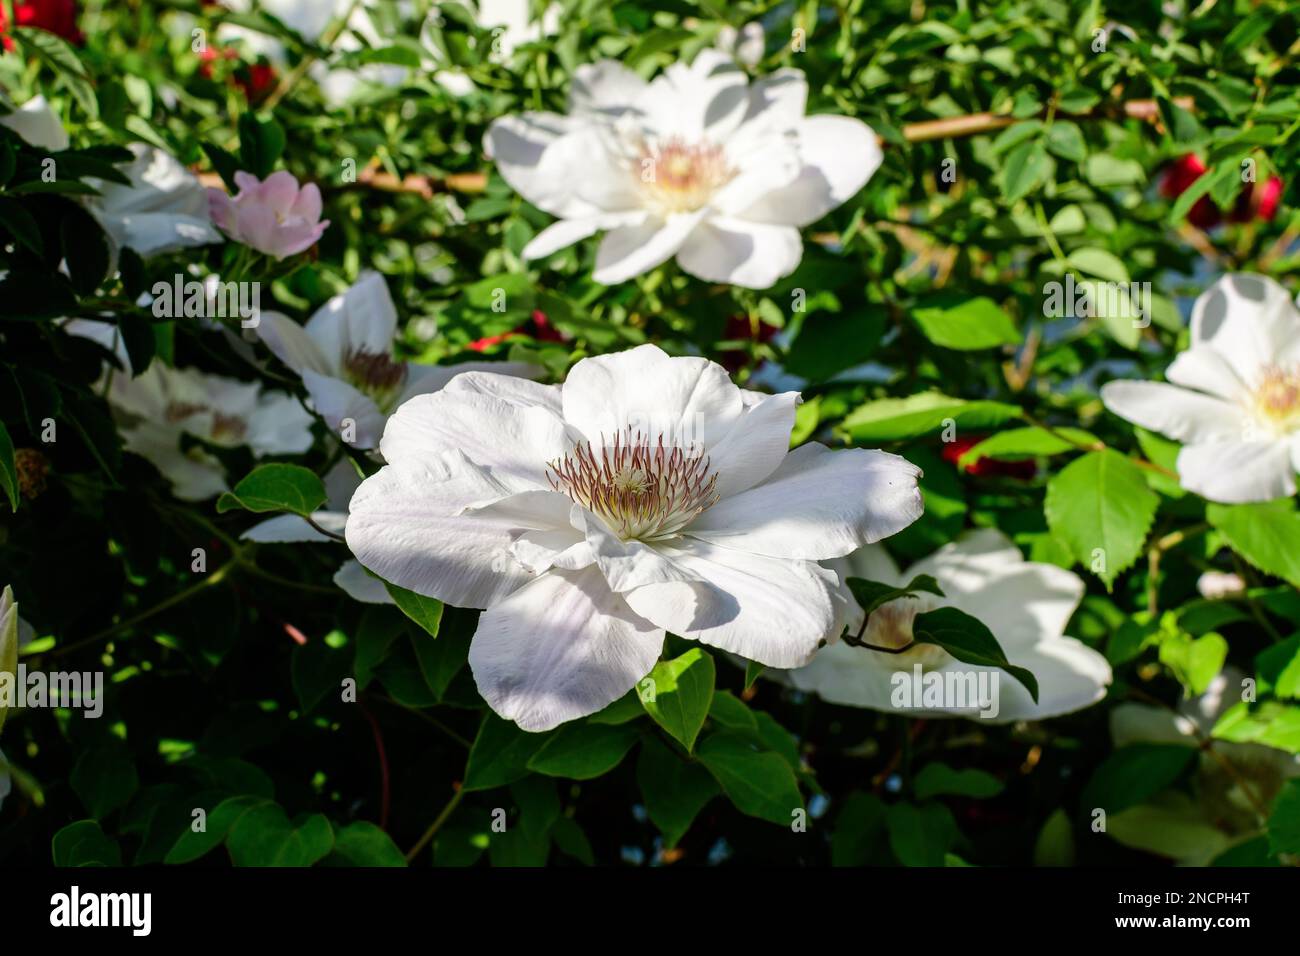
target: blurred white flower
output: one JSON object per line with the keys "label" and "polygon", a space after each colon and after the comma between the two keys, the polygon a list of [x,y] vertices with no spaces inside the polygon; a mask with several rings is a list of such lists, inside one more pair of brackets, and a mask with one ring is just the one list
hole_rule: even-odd
{"label": "blurred white flower", "polygon": [[1210,600],[1221,600],[1242,594],[1246,591],[1247,585],[1243,578],[1236,573],[1215,571],[1205,571],[1197,580],[1197,589],[1203,598]]}
{"label": "blurred white flower", "polygon": [[[346,525],[348,502],[362,481],[350,461],[343,460],[333,467],[323,479],[327,494],[325,506],[311,515],[311,519],[319,528],[336,535],[342,535]],[[259,522],[240,536],[245,539],[263,543],[324,542],[336,540],[319,531],[300,516],[285,513]],[[355,600],[366,603],[387,604],[394,603],[382,581],[369,574],[355,559],[347,559],[335,574],[333,580],[346,593]]]}
{"label": "blurred white flower", "polygon": [[1192,311],[1190,348],[1178,356],[1165,373],[1169,383],[1111,381],[1100,389],[1104,405],[1116,415],[1182,443],[1176,466],[1182,486],[1212,501],[1237,504],[1289,497],[1296,493],[1295,471],[1300,470],[1300,313],[1288,292],[1272,279],[1252,274],[1225,275],[1197,299]]}
{"label": "blurred white flower", "polygon": [[199,501],[228,489],[223,468],[216,457],[197,447],[182,452],[181,437],[184,433],[219,447],[249,447],[256,457],[302,453],[312,446],[311,416],[294,397],[282,392],[264,392],[258,383],[241,381],[189,369],[175,369],[155,360],[144,372],[133,378],[120,372],[112,376],[108,397],[113,406],[130,421],[121,431],[126,449],[149,459],[170,482],[178,499]]}
{"label": "blurred white flower", "polygon": [[[1030,670],[1038,681],[1039,701],[1035,703],[1026,688],[1004,672],[999,672],[997,715],[979,718],[994,723],[1041,719],[1080,710],[1103,699],[1113,674],[1104,656],[1063,632],[1086,590],[1081,578],[1058,566],[1026,561],[1018,547],[995,529],[980,529],[966,534],[901,573],[881,546],[865,547],[844,560],[825,562],[845,580],[849,576],[901,587],[921,574],[933,576],[946,597],[923,593],[889,602],[872,613],[862,638],[867,644],[898,649],[913,643],[912,624],[918,614],[950,606],[978,618],[991,630],[1010,663]],[[911,674],[918,663],[925,673],[979,674],[998,670],[960,662],[935,644],[920,644],[900,653],[877,651],[836,640],[821,650],[809,665],[787,673],[790,684],[836,704],[929,716],[979,717],[980,706],[959,709],[898,708],[891,700],[895,673]],[[862,626],[863,613],[845,584],[841,592],[850,609],[844,623],[853,634]]]}
{"label": "blurred white flower", "polygon": [[761,61],[765,53],[766,39],[764,28],[760,22],[754,21],[746,24],[738,30],[728,25],[721,28],[714,45],[720,50],[731,55],[737,62],[746,67],[754,67]]}
{"label": "blurred white flower", "polygon": [[1215,740],[1209,736],[1222,714],[1241,701],[1243,673],[1229,666],[1216,676],[1203,695],[1181,703],[1176,711],[1144,704],[1124,703],[1115,708],[1110,715],[1111,736],[1117,748],[1139,743],[1176,744],[1201,750],[1191,795],[1169,791],[1144,804],[1110,815],[1106,831],[1122,844],[1171,858],[1185,865],[1205,866],[1225,850],[1258,834],[1263,824],[1258,806],[1269,807],[1286,781],[1300,776],[1300,756],[1259,744]]}
{"label": "blurred white flower", "polygon": [[102,195],[87,199],[87,206],[118,245],[132,248],[144,258],[167,252],[221,241],[221,237],[211,224],[207,192],[194,175],[173,157],[158,148],[132,143],[133,161],[120,169],[132,181],[130,186],[107,182],[91,181]]}
{"label": "blurred white flower", "polygon": [[882,157],[874,132],[860,120],[839,116],[804,116],[808,87],[802,71],[786,69],[751,83],[726,53],[706,48],[690,64],[676,63],[649,84],[615,61],[579,67],[572,83],[569,114],[531,113],[495,120],[485,138],[485,148],[508,183],[530,202],[559,219],[525,247],[524,258],[541,258],[601,231],[606,233],[598,248],[594,279],[612,285],[646,272],[674,257],[683,270],[705,280],[763,289],[795,270],[803,254],[800,230],[851,198],[878,168]]}
{"label": "blurred white flower", "polygon": [[31,145],[53,151],[62,151],[70,146],[69,136],[60,119],[43,95],[37,95],[18,107],[14,106],[0,93],[0,104],[13,111],[0,117],[0,125],[11,129]]}
{"label": "blurred white flower", "polygon": [[389,464],[364,482],[352,498],[345,534],[360,563],[390,582],[459,607],[484,608],[468,657],[480,693],[499,715],[535,732],[596,712],[626,693],[653,668],[667,631],[776,667],[800,667],[837,628],[835,575],[817,564],[899,531],[922,513],[917,468],[898,456],[860,449],[832,450],[815,443],[788,450],[799,394],[764,395],[735,387],[722,367],[699,357],[670,357],[654,345],[581,360],[560,387],[474,371],[457,376],[442,391],[406,402],[389,421],[379,449]]}
{"label": "blurred white flower", "polygon": [[378,446],[388,415],[409,398],[442,389],[456,374],[473,370],[488,370],[511,375],[536,376],[541,369],[524,363],[464,363],[447,367],[398,361],[393,352],[397,328],[397,313],[382,274],[366,270],[348,290],[328,300],[303,326],[281,313],[263,311],[257,332],[277,358],[302,378],[314,408],[334,431],[352,446],[367,449]]}
{"label": "blurred white flower", "polygon": [[[19,632],[19,622],[18,609],[11,586],[6,585],[0,595],[0,673],[16,675],[18,666]],[[0,705],[0,729],[2,729],[7,715],[8,707]]]}

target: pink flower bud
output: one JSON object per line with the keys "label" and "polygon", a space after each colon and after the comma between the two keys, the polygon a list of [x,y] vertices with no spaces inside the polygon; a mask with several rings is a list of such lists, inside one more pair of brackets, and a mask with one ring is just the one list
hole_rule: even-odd
{"label": "pink flower bud", "polygon": [[232,197],[218,189],[209,189],[209,207],[212,220],[228,237],[280,260],[306,250],[316,243],[330,223],[321,219],[322,203],[318,187],[314,183],[300,187],[296,178],[286,171],[274,172],[263,181],[242,170],[233,176],[240,191]]}

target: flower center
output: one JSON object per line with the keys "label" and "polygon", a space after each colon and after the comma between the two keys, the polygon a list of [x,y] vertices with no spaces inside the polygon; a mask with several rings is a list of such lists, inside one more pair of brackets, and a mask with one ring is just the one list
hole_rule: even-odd
{"label": "flower center", "polygon": [[729,165],[721,147],[710,144],[688,144],[675,137],[661,145],[647,145],[641,152],[639,168],[641,188],[648,202],[664,214],[694,211],[706,205],[715,193],[735,176],[735,170]]}
{"label": "flower center", "polygon": [[1253,406],[1259,418],[1282,435],[1300,428],[1300,368],[1267,367],[1264,371],[1252,395]]}
{"label": "flower center", "polygon": [[349,383],[374,400],[381,410],[387,411],[398,396],[407,376],[407,368],[405,363],[395,361],[387,353],[374,353],[359,350],[349,353],[344,363],[345,376]]}
{"label": "flower center", "polygon": [[225,414],[213,410],[207,405],[199,403],[171,402],[166,407],[164,414],[165,420],[170,424],[176,424],[196,415],[207,412],[211,413],[211,428],[207,438],[218,443],[228,442],[239,443],[246,436],[248,424],[243,418]]}
{"label": "flower center", "polygon": [[709,459],[701,455],[689,455],[682,448],[665,446],[662,436],[654,441],[629,428],[595,450],[590,442],[584,442],[563,458],[549,462],[547,476],[551,486],[602,519],[621,539],[660,540],[677,534],[720,498],[716,492],[717,473],[711,469]]}

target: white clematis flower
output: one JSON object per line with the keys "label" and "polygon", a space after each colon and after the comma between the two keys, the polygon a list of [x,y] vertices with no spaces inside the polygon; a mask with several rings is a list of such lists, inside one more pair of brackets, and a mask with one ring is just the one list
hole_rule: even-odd
{"label": "white clematis flower", "polygon": [[604,61],[577,69],[567,115],[533,113],[496,119],[485,137],[485,146],[506,181],[530,202],[560,219],[527,244],[525,258],[541,258],[603,230],[593,278],[613,285],[646,272],[674,257],[683,270],[705,280],[764,289],[795,270],[803,254],[800,230],[851,198],[879,167],[882,156],[875,134],[862,121],[840,116],[805,116],[807,85],[802,71],[787,69],[751,83],[727,53],[707,48],[689,66],[678,62],[649,84],[617,62]]}
{"label": "white clematis flower", "polygon": [[93,182],[102,195],[88,199],[87,205],[117,245],[131,248],[145,258],[163,253],[223,241],[209,218],[207,191],[193,174],[172,156],[159,149],[141,144],[131,144],[134,161],[120,169],[132,181],[130,186],[109,182]]}
{"label": "white clematis flower", "polygon": [[1184,865],[1205,866],[1224,851],[1259,834],[1263,823],[1257,806],[1269,807],[1287,780],[1300,777],[1300,756],[1259,744],[1214,740],[1210,734],[1221,716],[1242,699],[1243,674],[1230,666],[1217,675],[1203,694],[1180,704],[1177,711],[1143,704],[1127,703],[1117,706],[1110,714],[1111,736],[1117,748],[1139,743],[1176,744],[1201,750],[1197,771],[1192,780],[1192,798],[1181,792],[1166,792],[1145,803],[1111,815],[1106,832],[1124,845],[1172,858]]}
{"label": "white clematis flower", "polygon": [[[898,708],[891,699],[895,673],[912,675],[918,663],[924,673],[998,673],[998,713],[980,718],[996,723],[1047,718],[1081,709],[1103,699],[1113,674],[1104,656],[1063,632],[1086,590],[1079,576],[1056,566],[1026,561],[1019,549],[996,528],[972,531],[900,573],[883,547],[866,547],[842,561],[826,562],[844,578],[854,577],[902,587],[921,574],[933,576],[946,597],[921,592],[916,599],[902,598],[883,605],[872,614],[861,639],[877,647],[906,648],[913,640],[912,625],[917,615],[948,605],[980,619],[996,637],[1009,662],[1032,671],[1040,687],[1037,704],[1019,682],[1004,672],[960,662],[934,644],[921,644],[901,653],[886,653],[837,641],[822,649],[809,665],[786,674],[792,686],[838,704],[919,715],[980,717],[980,707],[953,709]],[[850,608],[845,624],[855,634],[862,625],[863,613],[846,586],[842,592]]]}
{"label": "white clematis flower", "polygon": [[13,111],[0,117],[0,125],[11,129],[31,145],[52,151],[66,150],[70,145],[70,138],[60,119],[43,95],[37,95],[18,107],[14,107],[0,91],[0,104]]}
{"label": "white clematis flower", "polygon": [[273,353],[304,380],[313,408],[347,443],[363,450],[377,447],[389,413],[411,397],[440,390],[457,374],[473,370],[489,370],[512,375],[536,376],[540,369],[526,363],[463,363],[452,366],[421,365],[397,360],[392,352],[397,331],[397,312],[382,275],[368,270],[345,292],[335,296],[318,309],[304,326],[277,312],[262,312],[257,332]]}
{"label": "white clematis flower", "polygon": [[1197,299],[1191,317],[1191,346],[1165,371],[1169,383],[1114,381],[1102,386],[1101,397],[1107,408],[1120,417],[1182,443],[1176,466],[1182,486],[1212,501],[1232,504],[1271,500],[1296,494],[1295,472],[1300,469],[1300,313],[1290,295],[1272,279],[1252,274],[1225,275]]}
{"label": "white clematis flower", "polygon": [[[324,508],[312,513],[311,518],[317,527],[336,535],[343,535],[346,526],[348,502],[361,483],[361,479],[351,462],[344,460],[336,465],[323,477],[327,498]],[[318,530],[298,515],[282,514],[260,522],[240,535],[243,539],[266,543],[327,542],[334,539]],[[332,579],[348,595],[359,602],[377,604],[390,604],[394,603],[383,582],[371,575],[354,559],[347,559]]]}
{"label": "white clematis flower", "polygon": [[187,434],[219,447],[248,446],[257,457],[282,454],[300,454],[312,446],[311,416],[294,397],[282,392],[263,392],[260,385],[187,369],[174,369],[157,360],[135,378],[119,373],[112,376],[108,397],[113,406],[133,422],[121,430],[126,449],[150,460],[171,484],[178,499],[201,500],[227,490],[224,469],[214,456],[196,447],[182,452],[181,435]]}
{"label": "white clematis flower", "polygon": [[364,482],[351,501],[346,540],[361,563],[388,581],[459,607],[484,608],[468,656],[480,693],[497,713],[528,731],[541,731],[600,710],[627,692],[654,667],[667,631],[774,667],[800,667],[837,628],[836,576],[816,563],[893,534],[917,519],[922,509],[917,468],[896,455],[859,449],[834,451],[815,443],[788,451],[798,394],[763,395],[736,387],[722,367],[699,357],[670,357],[653,344],[577,362],[561,387],[485,373],[459,374],[443,391],[407,402],[390,418],[379,449],[389,464]]}

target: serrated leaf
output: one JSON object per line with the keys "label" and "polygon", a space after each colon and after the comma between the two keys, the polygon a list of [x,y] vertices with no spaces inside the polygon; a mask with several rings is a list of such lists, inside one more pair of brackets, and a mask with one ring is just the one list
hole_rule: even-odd
{"label": "serrated leaf", "polygon": [[1044,508],[1049,528],[1054,536],[1069,547],[1075,559],[1098,575],[1109,589],[1118,575],[1133,564],[1141,551],[1159,503],[1159,498],[1149,487],[1140,469],[1127,458],[1114,450],[1106,449],[1086,454],[1071,463],[1049,481]]}
{"label": "serrated leaf", "polygon": [[1207,521],[1222,534],[1232,549],[1261,571],[1281,578],[1296,587],[1300,588],[1300,518],[1291,499],[1238,505],[1209,504],[1206,511]]}

